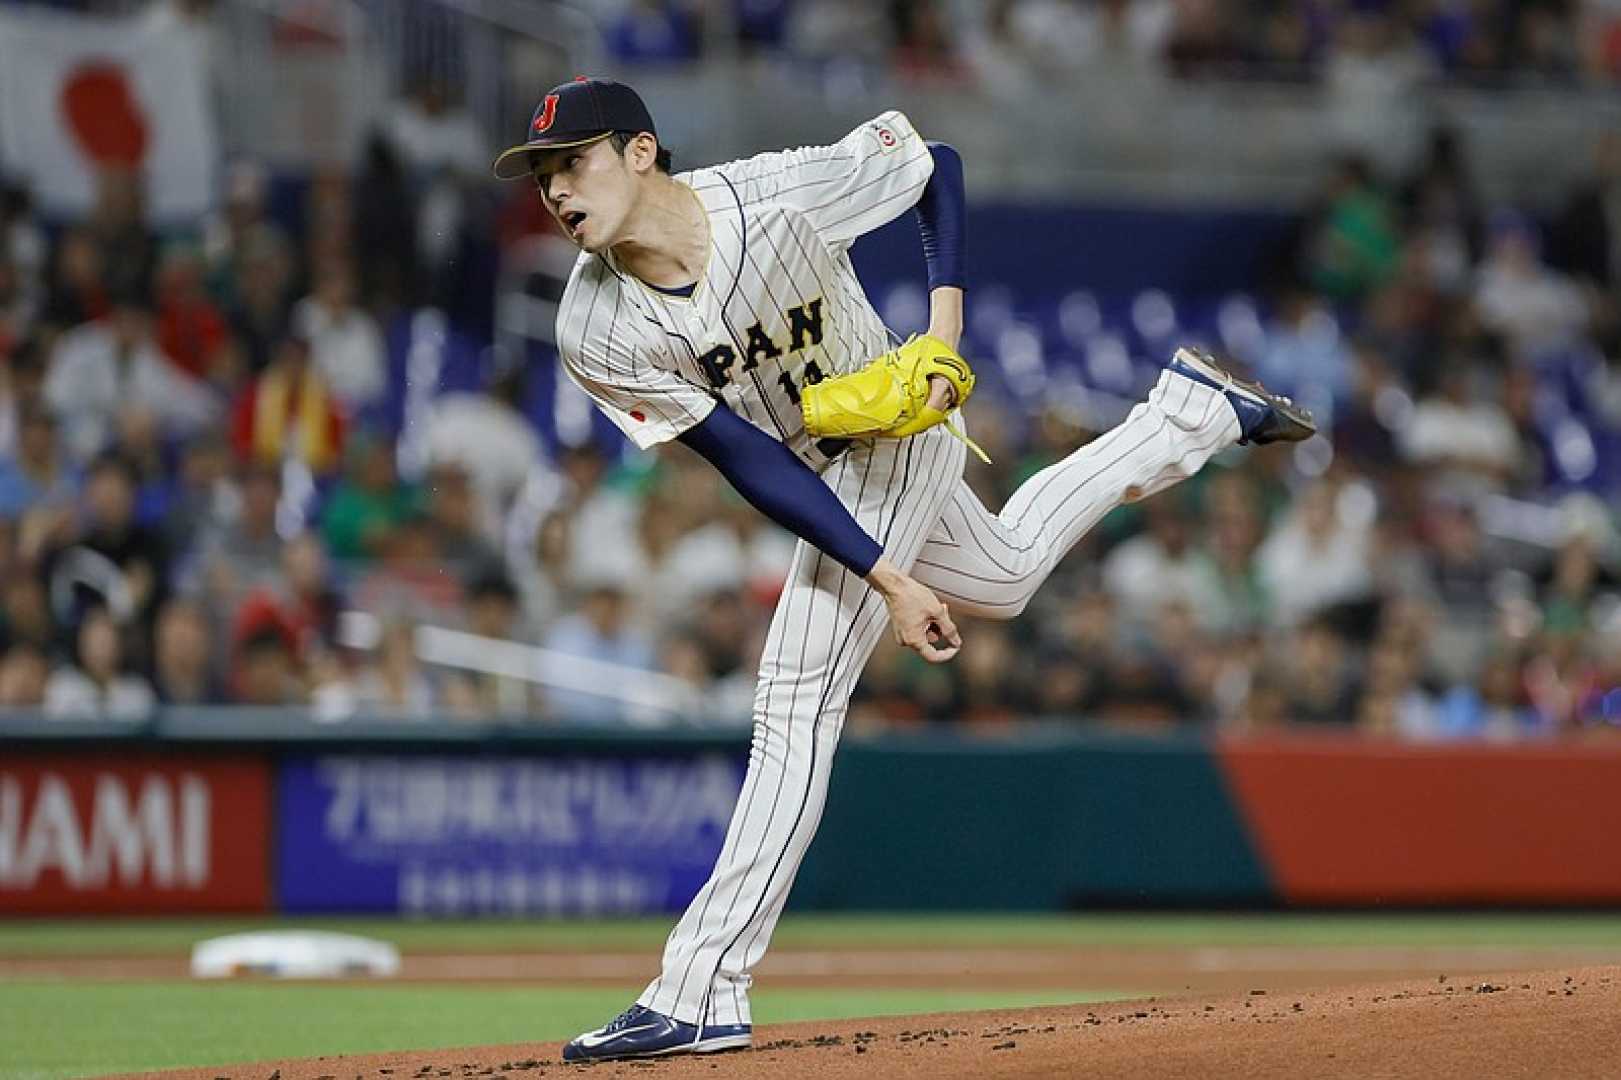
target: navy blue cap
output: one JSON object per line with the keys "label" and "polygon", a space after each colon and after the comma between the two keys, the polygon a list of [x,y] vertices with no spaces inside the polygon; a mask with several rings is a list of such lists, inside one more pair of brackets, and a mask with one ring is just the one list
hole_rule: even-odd
{"label": "navy blue cap", "polygon": [[524,141],[503,151],[492,164],[492,172],[501,179],[513,179],[527,175],[530,170],[528,152],[582,145],[616,132],[657,134],[650,114],[639,96],[631,87],[611,79],[581,77],[552,88],[544,95],[531,118]]}

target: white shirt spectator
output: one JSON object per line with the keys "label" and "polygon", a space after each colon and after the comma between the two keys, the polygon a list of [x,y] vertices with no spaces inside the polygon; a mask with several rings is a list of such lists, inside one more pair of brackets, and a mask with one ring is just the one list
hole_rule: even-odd
{"label": "white shirt spectator", "polygon": [[1383,167],[1398,167],[1422,133],[1417,113],[1408,106],[1418,87],[1437,73],[1431,57],[1414,41],[1399,30],[1395,21],[1375,14],[1344,18],[1323,70],[1327,104],[1328,141],[1361,152]]}
{"label": "white shirt spectator", "polygon": [[1483,401],[1463,402],[1437,397],[1420,402],[1403,434],[1401,447],[1408,459],[1421,464],[1453,463],[1507,473],[1519,466],[1521,455],[1520,438],[1508,418],[1497,406]]}
{"label": "white shirt spectator", "polygon": [[488,142],[469,113],[463,109],[443,107],[436,102],[432,106],[413,97],[396,103],[386,120],[388,137],[413,170],[430,174],[445,171],[481,176],[488,164]]}
{"label": "white shirt spectator", "polygon": [[638,539],[638,521],[643,510],[640,501],[625,492],[599,486],[588,495],[572,515],[570,555],[568,569],[570,580],[578,582],[604,578],[626,581],[646,580],[649,575],[647,554]]}
{"label": "white shirt spectator", "polygon": [[356,307],[333,309],[313,295],[300,300],[293,313],[293,323],[310,342],[312,364],[320,371],[339,400],[351,413],[378,400],[387,388],[386,353],[383,337],[372,315]]}
{"label": "white shirt spectator", "polygon": [[1151,534],[1145,533],[1122,543],[1109,554],[1102,567],[1102,582],[1106,591],[1117,600],[1122,618],[1139,626],[1148,626],[1157,616],[1162,606],[1169,600],[1185,601],[1194,612],[1200,625],[1207,627],[1219,623],[1226,606],[1214,584],[1205,554],[1191,544],[1173,553]]}
{"label": "white shirt spectator", "polygon": [[497,537],[504,508],[528,481],[534,469],[544,468],[541,443],[532,425],[521,413],[485,393],[452,393],[441,396],[432,404],[426,423],[427,460],[432,464],[453,462],[465,467],[480,503],[480,519],[489,537]]}
{"label": "white shirt spectator", "polygon": [[130,407],[150,411],[168,436],[193,435],[216,419],[221,405],[205,386],[176,369],[148,337],[123,355],[116,334],[107,322],[98,320],[65,334],[56,346],[44,383],[45,401],[62,422],[65,442],[73,457],[84,461],[111,443],[118,414]]}
{"label": "white shirt spectator", "polygon": [[1481,268],[1475,295],[1475,301],[1482,324],[1506,337],[1516,354],[1524,356],[1541,349],[1567,343],[1587,325],[1589,313],[1581,291],[1568,279],[1536,263],[1494,258]]}
{"label": "white shirt spectator", "polygon": [[643,602],[651,607],[652,625],[665,625],[690,613],[699,598],[714,591],[744,588],[748,557],[734,530],[722,523],[714,523],[691,531],[679,539],[648,579]]}
{"label": "white shirt spectator", "polygon": [[1259,574],[1269,593],[1276,619],[1284,625],[1296,625],[1315,612],[1368,595],[1372,588],[1367,523],[1345,521],[1339,510],[1338,488],[1322,483],[1306,492],[1297,506],[1256,552]]}
{"label": "white shirt spectator", "polygon": [[1014,38],[1052,73],[1071,74],[1077,67],[1100,61],[1123,60],[1143,66],[1159,58],[1176,20],[1174,6],[1165,0],[1135,0],[1118,13],[1105,10],[1103,5],[1078,4],[1057,0],[1025,0],[1014,7],[1009,16]]}
{"label": "white shirt spectator", "polygon": [[48,717],[59,720],[104,720],[139,721],[149,716],[155,705],[155,695],[150,685],[140,677],[128,675],[116,677],[103,688],[77,668],[62,668],[53,673],[45,687],[44,708]]}

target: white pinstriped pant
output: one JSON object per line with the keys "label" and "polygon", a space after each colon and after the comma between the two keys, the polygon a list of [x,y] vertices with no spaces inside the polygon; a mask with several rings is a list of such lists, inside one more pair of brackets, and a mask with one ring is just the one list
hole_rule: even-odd
{"label": "white pinstriped pant", "polygon": [[[859,578],[802,541],[768,633],[756,694],[754,732],[747,774],[717,865],[668,939],[660,973],[639,998],[641,1004],[687,1023],[751,1024],[747,995],[751,971],[765,952],[801,862],[821,819],[834,754],[854,684],[888,624],[886,605]],[[955,612],[1004,619],[1017,615],[1065,553],[1114,506],[1156,493],[1197,472],[1213,454],[1237,441],[1238,420],[1219,392],[1167,371],[1121,424],[1023,483],[998,516],[987,511],[961,478],[965,449],[939,426],[910,439],[857,443],[822,474],[865,529],[879,539],[891,561],[933,589]]]}

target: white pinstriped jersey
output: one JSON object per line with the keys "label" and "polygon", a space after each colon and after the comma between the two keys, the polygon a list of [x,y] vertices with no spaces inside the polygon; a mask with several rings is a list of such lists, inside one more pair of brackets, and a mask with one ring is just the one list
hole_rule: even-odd
{"label": "white pinstriped jersey", "polygon": [[847,253],[854,240],[914,206],[933,170],[933,158],[906,116],[892,110],[857,128],[835,145],[774,152],[681,174],[708,211],[712,243],[708,265],[690,298],[666,295],[619,269],[611,253],[581,254],[560,305],[556,332],[565,372],[642,449],[670,440],[706,417],[717,399],[787,446],[815,469],[827,463],[803,428],[798,394],[804,383],[855,370],[890,347],[890,335],[861,288]]}
{"label": "white pinstriped jersey", "polygon": [[[831,465],[804,432],[797,398],[803,382],[854,370],[889,347],[890,337],[859,285],[847,254],[853,240],[914,206],[933,170],[933,158],[905,116],[891,111],[860,127],[833,146],[772,153],[683,175],[708,212],[713,250],[691,299],[671,298],[622,273],[610,255],[581,257],[563,299],[557,332],[568,375],[642,448],[671,439],[709,414],[717,400],[784,443],[815,469],[861,529],[878,541],[891,563],[961,612],[1003,620],[1018,614],[1065,553],[1112,508],[1174,485],[1239,437],[1238,418],[1216,386],[1169,370],[1123,423],[1027,480],[998,515],[986,509],[961,476],[966,448],[939,425],[906,439],[858,440]],[[677,1050],[745,1045],[751,1037],[750,987],[826,805],[829,779],[850,693],[890,620],[886,605],[858,574],[801,540],[762,648],[748,770],[716,865],[667,941],[660,972],[637,999],[641,1006],[716,1036]],[[575,1047],[601,1046],[619,1036],[605,1030]]]}

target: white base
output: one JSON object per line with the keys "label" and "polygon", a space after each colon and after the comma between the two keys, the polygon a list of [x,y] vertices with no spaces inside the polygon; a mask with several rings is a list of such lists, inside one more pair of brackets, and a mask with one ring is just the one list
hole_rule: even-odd
{"label": "white base", "polygon": [[267,931],[224,936],[197,943],[192,950],[190,972],[196,978],[221,978],[242,975],[255,975],[282,978],[320,978],[394,976],[400,969],[400,954],[393,944],[353,935],[319,931]]}

